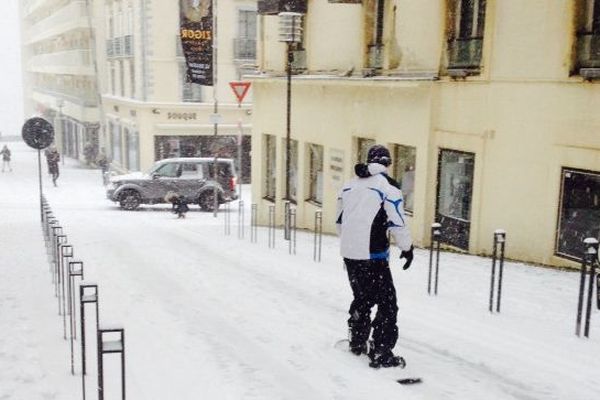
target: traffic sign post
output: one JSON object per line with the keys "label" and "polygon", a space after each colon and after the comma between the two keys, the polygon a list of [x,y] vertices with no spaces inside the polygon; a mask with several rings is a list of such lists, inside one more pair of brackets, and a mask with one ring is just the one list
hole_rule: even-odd
{"label": "traffic sign post", "polygon": [[[238,124],[239,133],[238,138],[238,164],[239,168],[238,187],[238,197],[241,202],[242,200],[242,178],[242,155],[243,133],[243,128],[241,116],[239,117]],[[243,81],[233,81],[228,83],[233,91],[238,101],[238,108],[241,108],[241,104],[247,93],[251,85],[251,82]]]}

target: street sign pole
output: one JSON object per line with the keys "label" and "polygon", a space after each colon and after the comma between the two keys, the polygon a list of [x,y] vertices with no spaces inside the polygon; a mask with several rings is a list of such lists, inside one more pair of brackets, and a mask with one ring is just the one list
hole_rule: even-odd
{"label": "street sign pole", "polygon": [[[238,139],[238,164],[239,168],[238,187],[238,197],[241,202],[242,198],[242,173],[243,169],[242,164],[242,155],[243,151],[242,147],[243,141],[243,127],[242,118],[239,114],[238,123],[239,134]],[[238,101],[238,109],[241,109],[241,105],[250,87],[251,82],[241,81],[233,81],[228,83],[233,91]]]}

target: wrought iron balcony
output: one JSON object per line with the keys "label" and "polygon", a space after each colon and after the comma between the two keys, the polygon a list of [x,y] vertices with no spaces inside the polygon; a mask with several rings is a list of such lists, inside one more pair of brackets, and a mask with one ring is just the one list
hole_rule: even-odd
{"label": "wrought iron balcony", "polygon": [[111,58],[114,57],[114,52],[113,39],[107,39],[106,42],[106,54],[107,58]]}
{"label": "wrought iron balcony", "polygon": [[241,60],[256,60],[256,40],[247,38],[234,38],[233,49],[234,47],[234,59]]}
{"label": "wrought iron balcony", "polygon": [[259,0],[257,4],[258,8],[258,14],[267,15],[275,15],[281,12],[295,12],[299,13],[306,14],[307,10],[307,0]]}
{"label": "wrought iron balcony", "polygon": [[600,68],[600,33],[581,33],[577,35],[577,69],[586,68]]}
{"label": "wrought iron balcony", "polygon": [[455,38],[448,41],[448,69],[471,69],[476,70],[480,68],[482,56],[483,38],[479,37],[474,38]]}
{"label": "wrought iron balcony", "polygon": [[134,49],[133,46],[133,36],[131,35],[125,35],[123,38],[123,56],[129,57],[133,56]]}
{"label": "wrought iron balcony", "polygon": [[113,39],[113,49],[114,53],[112,54],[116,57],[120,57],[123,56],[124,46],[124,38],[122,37],[118,37]]}

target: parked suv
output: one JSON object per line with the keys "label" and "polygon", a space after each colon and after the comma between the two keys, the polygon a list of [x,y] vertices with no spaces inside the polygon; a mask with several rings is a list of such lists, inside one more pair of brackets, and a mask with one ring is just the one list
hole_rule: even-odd
{"label": "parked suv", "polygon": [[232,159],[217,158],[217,181],[214,180],[214,158],[173,158],[157,161],[147,174],[139,172],[116,176],[110,178],[110,185],[107,191],[107,198],[120,204],[121,208],[128,210],[134,210],[141,204],[151,204],[164,203],[167,192],[172,191],[184,196],[188,203],[197,203],[204,211],[213,211],[215,187],[218,195],[218,205],[227,202],[237,199],[235,166]]}

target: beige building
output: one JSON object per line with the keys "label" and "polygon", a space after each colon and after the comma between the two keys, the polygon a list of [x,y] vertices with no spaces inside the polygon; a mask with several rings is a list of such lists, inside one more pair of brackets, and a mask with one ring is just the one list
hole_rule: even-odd
{"label": "beige building", "polygon": [[93,33],[91,29],[87,1],[59,0],[24,0],[19,2],[22,22],[22,52],[24,73],[25,115],[41,115],[55,125],[56,144],[60,152],[69,156],[81,159],[85,158],[85,150],[89,151],[99,141],[100,114],[97,90],[97,81],[93,59]]}
{"label": "beige building", "polygon": [[[139,0],[30,0],[23,3],[24,63],[27,67],[25,90],[27,101],[26,108],[29,114],[41,113],[58,127],[63,120],[64,134],[57,128],[57,142],[65,155],[83,159],[85,145],[92,142],[94,155],[102,151],[111,159],[113,168],[122,171],[147,169],[158,159],[174,156],[212,155],[216,151],[222,156],[237,157],[238,136],[242,134],[244,175],[249,175],[249,160],[251,125],[251,90],[240,107],[228,82],[240,80],[243,74],[254,71],[256,62],[256,0],[232,0],[216,2],[217,28],[217,88],[187,83],[185,64],[179,37],[179,1]],[[214,139],[216,121],[218,138]],[[218,103],[217,113],[214,106],[215,99]]]}
{"label": "beige building", "polygon": [[299,226],[311,228],[315,211],[322,208],[326,231],[334,232],[336,194],[343,182],[353,176],[353,164],[364,159],[366,149],[373,143],[387,144],[394,158],[393,175],[402,185],[410,225],[416,245],[428,246],[431,222],[442,222],[444,238],[448,245],[474,254],[491,254],[493,232],[499,228],[507,230],[507,257],[558,266],[573,266],[582,253],[582,238],[600,234],[600,114],[596,112],[600,104],[600,1],[596,0],[324,0],[270,1],[259,1],[259,75],[254,78],[253,201],[259,204],[261,221],[266,222],[267,206],[275,203],[280,223],[284,217],[282,201],[285,194],[286,115],[285,44],[277,42],[278,11],[303,12],[303,41],[294,50],[291,118],[291,199],[296,205]]}
{"label": "beige building", "polygon": [[[185,64],[179,38],[179,2],[143,0],[95,0],[94,17],[97,22],[97,52],[100,71],[105,130],[101,146],[113,161],[113,167],[123,170],[146,170],[158,159],[177,156],[199,156],[212,155],[214,150],[225,156],[237,157],[236,146],[241,124],[247,156],[249,150],[251,127],[250,120],[251,96],[247,97],[240,108],[229,85],[229,81],[238,81],[243,73],[254,69],[256,50],[256,1],[248,0],[220,1],[217,7],[217,84],[215,93],[211,87],[187,83]],[[217,145],[213,139],[215,119],[219,122]],[[218,118],[214,111],[214,97],[218,100]],[[244,162],[249,167],[249,156]]]}

